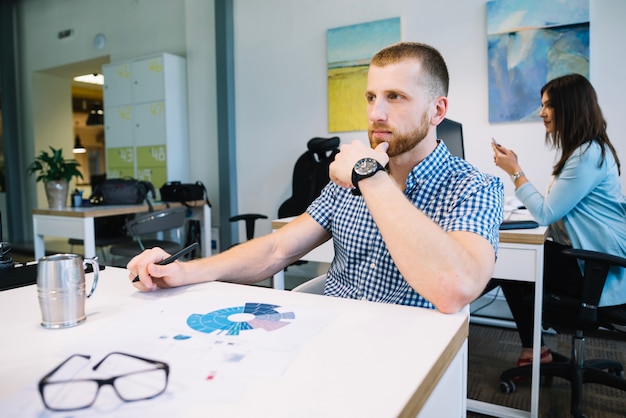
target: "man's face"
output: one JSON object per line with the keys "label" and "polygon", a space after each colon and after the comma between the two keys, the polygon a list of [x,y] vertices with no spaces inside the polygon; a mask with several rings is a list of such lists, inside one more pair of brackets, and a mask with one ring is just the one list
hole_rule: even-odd
{"label": "man's face", "polygon": [[387,65],[383,67],[370,66],[368,74],[368,83],[366,92],[368,124],[368,136],[372,149],[382,142],[389,142],[388,156],[393,157],[399,155],[412,149],[425,138],[429,131],[430,126],[429,103],[423,88],[417,81],[419,80],[420,66],[416,60],[409,60],[401,63]]}

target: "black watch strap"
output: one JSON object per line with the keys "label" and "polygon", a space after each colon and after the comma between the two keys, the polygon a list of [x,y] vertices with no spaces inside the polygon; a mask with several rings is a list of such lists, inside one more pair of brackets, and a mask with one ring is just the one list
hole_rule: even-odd
{"label": "black watch strap", "polygon": [[[357,173],[356,169],[353,169],[352,174],[352,183],[354,187],[351,191],[353,195],[357,196],[362,195],[358,185],[359,181],[363,179],[371,177],[380,171],[384,171],[385,169],[379,162],[370,158],[366,159],[376,164],[373,170],[365,174],[361,174]],[[358,161],[357,164],[358,166],[359,162],[365,160],[365,159]]]}

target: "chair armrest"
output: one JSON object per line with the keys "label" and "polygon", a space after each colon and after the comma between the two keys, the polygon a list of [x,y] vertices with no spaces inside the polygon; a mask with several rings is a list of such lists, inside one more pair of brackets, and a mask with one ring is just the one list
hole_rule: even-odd
{"label": "chair armrest", "polygon": [[588,260],[595,261],[609,265],[619,266],[626,268],[626,258],[621,257],[605,253],[594,251],[578,249],[567,248],[562,250],[563,254],[581,259],[582,260]]}
{"label": "chair armrest", "polygon": [[251,213],[246,214],[242,214],[233,216],[229,218],[229,222],[237,222],[242,220],[245,221],[246,232],[246,236],[249,241],[254,237],[255,225],[256,220],[261,219],[268,219],[267,215]]}

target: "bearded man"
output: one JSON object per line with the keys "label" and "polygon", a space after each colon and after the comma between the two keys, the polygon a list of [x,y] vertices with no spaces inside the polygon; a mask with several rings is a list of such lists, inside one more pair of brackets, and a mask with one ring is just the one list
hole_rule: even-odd
{"label": "bearded man", "polygon": [[324,294],[332,296],[431,308],[447,313],[457,312],[481,294],[491,277],[494,268],[503,209],[503,186],[499,178],[482,173],[465,161],[451,155],[442,141],[436,139],[436,127],[445,117],[448,105],[448,70],[440,53],[431,46],[414,42],[403,42],[386,47],[375,55],[370,64],[366,89],[369,147],[359,140],[342,146],[330,168],[330,182],[305,213],[274,233],[252,240],[212,257],[161,266],[156,264],[169,255],[159,248],[148,250],[128,262],[129,279],[140,278],[132,284],[143,291],[215,280],[253,284],[274,274],[332,238],[335,254],[327,275]]}

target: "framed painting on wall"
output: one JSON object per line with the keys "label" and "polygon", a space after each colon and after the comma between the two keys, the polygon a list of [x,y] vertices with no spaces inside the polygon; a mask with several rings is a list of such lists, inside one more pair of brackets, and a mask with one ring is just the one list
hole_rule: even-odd
{"label": "framed painting on wall", "polygon": [[487,2],[488,67],[489,85],[489,122],[536,121],[540,120],[538,114],[540,107],[540,89],[548,81],[565,74],[578,73],[589,78],[589,0],[496,0]]}
{"label": "framed painting on wall", "polygon": [[328,87],[328,132],[341,132],[367,130],[367,121],[365,111],[366,102],[364,96],[367,83],[367,73],[371,57],[382,48],[400,41],[400,17],[330,29],[327,33],[327,65]]}

